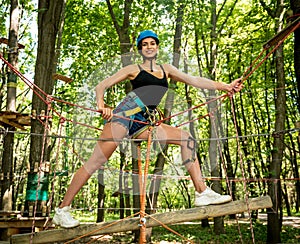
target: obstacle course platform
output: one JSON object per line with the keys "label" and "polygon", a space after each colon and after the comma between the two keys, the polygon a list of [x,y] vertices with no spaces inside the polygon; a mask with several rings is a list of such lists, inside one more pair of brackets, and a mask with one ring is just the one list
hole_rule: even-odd
{"label": "obstacle course platform", "polygon": [[30,115],[26,114],[21,114],[17,112],[11,111],[0,111],[0,125],[3,126],[11,126],[22,130],[26,130],[24,126],[30,126],[30,122],[31,120]]}

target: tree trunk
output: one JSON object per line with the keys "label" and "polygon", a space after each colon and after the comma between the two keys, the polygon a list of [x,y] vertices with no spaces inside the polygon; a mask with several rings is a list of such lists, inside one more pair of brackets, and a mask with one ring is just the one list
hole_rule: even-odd
{"label": "tree trunk", "polygon": [[[294,35],[294,67],[296,80],[297,94],[297,103],[298,113],[300,113],[300,28],[299,28],[295,30]],[[291,0],[290,2],[292,12],[293,10],[293,15],[298,16],[300,13],[300,0]],[[296,211],[299,212],[300,200],[300,183],[299,181],[295,181],[296,193]],[[294,165],[294,176],[295,178],[299,178],[299,174],[297,161],[295,156]],[[300,123],[300,120],[297,122]]]}
{"label": "tree trunk", "polygon": [[[281,239],[280,237],[282,220],[281,211],[282,204],[281,197],[281,189],[280,178],[282,161],[284,149],[284,134],[280,133],[276,134],[276,132],[282,132],[285,128],[286,102],[286,98],[285,89],[281,89],[285,86],[284,70],[283,51],[283,46],[281,45],[276,51],[276,73],[277,83],[276,96],[275,107],[276,111],[275,126],[275,130],[272,153],[272,158],[269,171],[271,180],[269,183],[269,194],[272,199],[273,204],[273,208],[268,210],[268,226],[267,243],[280,243]],[[280,26],[281,23],[276,24]],[[280,32],[280,27],[278,29]]]}
{"label": "tree trunk", "polygon": [[97,205],[98,209],[97,214],[97,218],[96,222],[100,222],[104,221],[104,211],[105,193],[104,176],[104,170],[102,169],[101,168],[98,172],[98,201]]}
{"label": "tree trunk", "polygon": [[[297,90],[298,91],[297,94],[298,94],[297,99],[297,106],[299,114],[300,112],[300,30],[299,28],[295,30],[294,35],[294,67],[296,80]],[[300,14],[300,0],[290,0],[291,10],[293,11],[293,15],[296,16]]]}
{"label": "tree trunk", "polygon": [[[130,51],[132,45],[130,39],[129,32],[130,22],[130,18],[129,18],[132,6],[132,0],[124,1],[124,5],[123,10],[124,11],[122,25],[119,25],[119,23],[111,5],[110,0],[106,0],[109,12],[114,26],[119,38],[121,54],[121,61],[123,67],[127,66],[132,63],[131,55],[127,55]],[[124,218],[124,207],[130,208],[130,197],[128,193],[128,188],[126,188],[126,179],[123,185],[123,176],[124,178],[123,169],[123,165],[125,165],[125,155],[121,149],[120,164],[119,190],[120,191],[119,195],[120,203],[120,219]],[[125,83],[125,92],[126,94],[132,90],[130,82]],[[139,207],[139,202],[134,194],[133,200],[133,204],[134,208]],[[133,172],[135,171],[136,162],[132,158]],[[139,186],[135,179],[133,181],[134,188]],[[130,210],[126,210],[126,216],[131,214]],[[134,154],[135,147],[136,146],[132,145],[132,153]],[[125,186],[125,189],[122,187]],[[125,195],[123,194],[125,191]]]}
{"label": "tree trunk", "polygon": [[46,113],[48,112],[50,103],[47,104],[47,96],[52,94],[54,83],[52,76],[55,72],[57,56],[55,50],[57,36],[62,18],[62,11],[65,4],[65,0],[39,0],[38,13],[38,41],[37,58],[36,62],[34,84],[42,90],[40,92],[35,86],[32,101],[32,112],[37,115],[37,119],[32,119],[31,128],[30,157],[29,155],[30,170],[27,183],[25,209],[25,214],[32,214],[33,207],[37,209],[38,212],[42,211],[48,199],[49,174],[46,172],[41,172],[41,168],[46,166],[46,162],[49,162],[50,152],[47,147],[45,138],[44,136],[45,128],[43,123],[47,121],[47,118],[43,120],[42,114],[50,115]]}
{"label": "tree trunk", "polygon": [[[218,133],[220,124],[218,122],[219,114],[218,116],[218,111],[215,111],[217,105],[216,101],[208,103],[208,109],[209,113],[213,112],[210,117],[210,138],[213,139],[209,143],[209,157],[211,168],[211,174],[213,177],[220,178],[220,168],[218,162],[218,141],[214,139],[218,138]],[[211,0],[211,30],[210,37],[211,35],[210,44],[210,60],[209,64],[210,78],[214,80],[215,78],[215,69],[217,58],[217,46],[216,41],[217,37],[216,28],[217,21],[216,10],[216,0]],[[214,230],[216,234],[220,234],[225,232],[223,218],[221,217],[215,217],[214,220]],[[212,187],[215,192],[221,193],[221,186],[220,181],[213,181]],[[216,97],[216,92],[212,90],[209,93],[209,98]]]}
{"label": "tree trunk", "polygon": [[[276,79],[277,83],[276,86],[275,107],[276,111],[275,118],[275,129],[273,145],[272,152],[271,151],[272,158],[270,162],[269,169],[269,177],[270,179],[268,187],[268,191],[273,203],[273,208],[268,210],[268,211],[267,243],[281,243],[280,237],[282,220],[281,212],[282,204],[281,193],[282,193],[280,181],[281,168],[283,155],[284,151],[284,133],[279,133],[285,129],[286,103],[286,96],[284,87],[285,87],[284,69],[283,48],[283,44],[277,48],[275,53],[276,71]],[[276,31],[279,32],[282,30],[284,5],[283,0],[278,1],[278,4],[274,10],[267,6],[264,1],[260,0],[261,4],[264,8],[275,21]]]}
{"label": "tree trunk", "polygon": [[[12,210],[13,195],[12,178],[14,174],[13,169],[13,163],[14,141],[14,134],[15,128],[11,126],[6,126],[5,129],[11,132],[4,137],[3,148],[2,168],[1,170],[4,177],[1,183],[1,210],[8,211]],[[8,62],[15,67],[17,66],[18,56],[18,44],[19,22],[19,17],[20,19],[18,0],[11,0],[10,21],[9,36],[8,45],[9,49],[8,58]],[[14,72],[8,69],[7,94],[7,100],[6,111],[16,111],[16,98],[17,76]]]}

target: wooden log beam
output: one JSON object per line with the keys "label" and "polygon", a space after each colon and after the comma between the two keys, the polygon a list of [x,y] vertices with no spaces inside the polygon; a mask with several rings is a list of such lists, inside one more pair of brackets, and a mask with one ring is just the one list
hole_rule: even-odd
{"label": "wooden log beam", "polygon": [[[248,206],[250,210],[264,209],[272,207],[272,202],[270,196],[263,196],[261,197],[248,199],[248,204],[243,200],[233,201],[229,203],[220,205],[212,205],[170,212],[153,214],[151,218],[146,216],[146,226],[149,227],[159,226],[160,224],[155,220],[157,220],[165,224],[173,224],[187,221],[191,221],[227,215],[240,213],[248,211]],[[11,238],[11,244],[24,243],[29,243],[30,239],[34,243],[48,243],[68,240],[83,236],[87,236],[120,232],[124,232],[139,229],[139,220],[138,216],[133,218],[109,222],[81,225],[78,227],[70,229],[59,229],[37,232],[32,237],[31,234],[23,234],[13,235]]]}
{"label": "wooden log beam", "polygon": [[[22,218],[10,219],[4,220],[6,219],[0,219],[0,229],[11,228],[31,228],[33,223],[33,218],[23,217]],[[35,227],[37,227],[41,228],[45,226],[45,222],[46,222],[48,218],[42,217],[36,217],[35,220]]]}
{"label": "wooden log beam", "polygon": [[61,80],[67,82],[65,83],[70,83],[74,80],[73,79],[63,75],[55,73],[55,74],[52,75],[52,78],[56,80]]}
{"label": "wooden log beam", "polygon": [[[8,45],[8,39],[3,37],[2,37],[0,39],[0,44],[3,44],[1,43]],[[18,43],[18,47],[19,49],[23,49],[26,47],[22,44]]]}
{"label": "wooden log beam", "polygon": [[288,25],[282,30],[269,40],[263,45],[264,48],[268,48],[274,45],[277,45],[279,41],[283,40],[284,37],[299,23],[300,19],[300,17],[299,17],[296,19]]}
{"label": "wooden log beam", "polygon": [[17,112],[11,111],[0,111],[0,125],[4,126],[8,126],[8,125],[22,130],[26,130],[24,126],[30,126],[31,117],[27,114],[22,114]]}
{"label": "wooden log beam", "polygon": [[3,117],[0,117],[0,123],[2,124],[9,125],[16,128],[23,130],[26,130],[23,126],[18,124]]}

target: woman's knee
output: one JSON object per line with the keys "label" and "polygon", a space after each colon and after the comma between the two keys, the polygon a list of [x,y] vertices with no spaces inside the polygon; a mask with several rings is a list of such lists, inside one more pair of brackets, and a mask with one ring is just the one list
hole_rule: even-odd
{"label": "woman's knee", "polygon": [[[89,174],[93,174],[94,172],[102,167],[104,167],[103,166],[110,156],[115,149],[115,145],[103,145],[98,142],[95,147],[93,152],[89,159],[84,163],[84,167],[87,171]],[[107,141],[105,144],[109,144]]]}
{"label": "woman's knee", "polygon": [[182,145],[185,146],[186,144],[186,147],[191,148],[195,148],[197,143],[196,139],[187,131],[184,131],[183,129],[182,133],[182,137],[181,142],[182,140]]}
{"label": "woman's knee", "polygon": [[85,163],[83,166],[85,170],[86,170],[89,175],[93,175],[93,173],[94,173],[98,170],[102,168],[103,165],[101,164],[102,165],[98,164],[89,164]]}
{"label": "woman's knee", "polygon": [[196,159],[197,146],[197,142],[195,138],[191,136],[191,134],[187,132],[186,134],[185,132],[184,138],[182,141],[182,150],[186,151],[185,152],[184,154],[188,157],[184,159],[183,164],[184,165],[185,165],[191,162],[194,162]]}
{"label": "woman's knee", "polygon": [[107,161],[109,159],[107,158],[102,154],[93,153],[91,157],[83,165],[87,172],[91,175],[96,171],[102,168]]}

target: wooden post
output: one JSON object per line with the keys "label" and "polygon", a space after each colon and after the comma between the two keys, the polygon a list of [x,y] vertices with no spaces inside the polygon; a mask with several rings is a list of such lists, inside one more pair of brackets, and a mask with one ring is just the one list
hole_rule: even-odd
{"label": "wooden post", "polygon": [[[135,230],[139,229],[140,218],[138,217],[115,221],[91,224],[83,224],[78,227],[70,229],[59,229],[36,232],[32,237],[32,243],[47,243],[63,241],[73,239],[77,237],[105,234]],[[240,213],[248,211],[247,207],[246,200],[240,200],[220,205],[212,205],[170,212],[153,214],[151,217],[145,216],[147,223],[147,227],[152,227],[161,225],[156,220],[168,225],[187,221],[191,221]],[[272,207],[272,202],[270,196],[263,196],[261,197],[248,199],[248,205],[251,210],[264,209]],[[11,244],[25,243],[29,243],[31,239],[31,233],[27,234],[23,234],[13,235],[11,238]]]}

